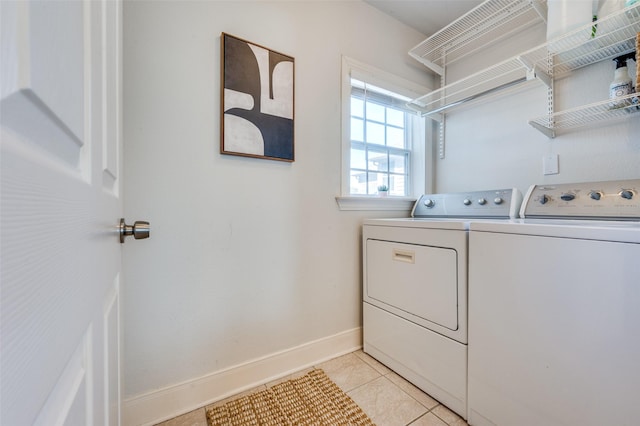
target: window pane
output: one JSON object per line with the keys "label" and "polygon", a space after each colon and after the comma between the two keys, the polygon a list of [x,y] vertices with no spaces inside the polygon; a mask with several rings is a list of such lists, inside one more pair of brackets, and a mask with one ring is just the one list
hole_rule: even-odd
{"label": "window pane", "polygon": [[393,127],[387,127],[387,146],[391,147],[400,148],[405,148],[405,144],[404,129]]}
{"label": "window pane", "polygon": [[402,196],[406,195],[406,180],[404,175],[391,175],[389,178],[390,183],[389,184],[389,191],[390,195]]}
{"label": "window pane", "polygon": [[364,140],[364,121],[360,119],[354,118],[352,116],[351,121],[351,140],[359,141],[363,142]]}
{"label": "window pane", "polygon": [[365,150],[362,148],[357,148],[352,146],[351,151],[351,163],[350,165],[351,169],[362,169],[362,170],[366,169],[366,165]]}
{"label": "window pane", "polygon": [[363,100],[359,99],[360,98],[351,97],[351,115],[354,116],[363,118],[364,116],[364,104]]}
{"label": "window pane", "polygon": [[389,108],[387,110],[387,124],[399,127],[404,127],[404,112],[395,109]]}
{"label": "window pane", "polygon": [[407,157],[404,155],[391,154],[389,157],[390,166],[389,164],[389,171],[395,173],[399,173],[403,174],[406,173],[406,161]]}
{"label": "window pane", "polygon": [[367,121],[366,128],[366,142],[373,144],[385,145],[385,127],[384,125]]}
{"label": "window pane", "polygon": [[350,175],[350,194],[367,194],[367,182],[366,178],[368,173],[364,171],[359,171],[351,170]]}
{"label": "window pane", "polygon": [[388,172],[388,165],[387,154],[383,151],[379,151],[369,150],[369,153],[368,170]]}
{"label": "window pane", "polygon": [[378,192],[378,186],[379,186],[384,183],[384,175],[380,173],[370,173],[370,178],[368,186],[368,193],[371,194],[377,194]]}
{"label": "window pane", "polygon": [[367,105],[366,114],[368,120],[372,120],[377,121],[383,123],[385,122],[385,107],[375,103],[367,102],[366,107]]}

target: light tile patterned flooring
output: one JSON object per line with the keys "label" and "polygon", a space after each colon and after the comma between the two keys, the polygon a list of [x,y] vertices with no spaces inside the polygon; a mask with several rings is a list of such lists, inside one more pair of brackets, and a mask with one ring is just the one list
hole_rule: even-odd
{"label": "light tile patterned flooring", "polygon": [[[359,405],[377,426],[466,426],[467,424],[462,418],[405,380],[370,356],[359,350],[314,366],[323,369],[328,376]],[[203,407],[184,415],[164,422],[160,426],[207,426],[205,410],[209,407]],[[267,388],[278,383],[307,373],[311,368],[240,394],[214,404],[217,405],[246,394]]]}

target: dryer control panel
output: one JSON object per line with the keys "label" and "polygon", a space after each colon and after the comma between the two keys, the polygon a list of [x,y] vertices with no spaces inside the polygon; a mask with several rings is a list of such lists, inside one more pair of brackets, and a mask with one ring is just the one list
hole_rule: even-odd
{"label": "dryer control panel", "polygon": [[517,218],[522,200],[522,195],[516,188],[507,189],[476,191],[456,193],[426,194],[420,197],[415,204],[412,213],[412,217],[423,218]]}
{"label": "dryer control panel", "polygon": [[640,220],[640,179],[627,180],[558,184],[533,185],[529,189],[521,208],[520,217],[527,218],[593,219],[602,220]]}

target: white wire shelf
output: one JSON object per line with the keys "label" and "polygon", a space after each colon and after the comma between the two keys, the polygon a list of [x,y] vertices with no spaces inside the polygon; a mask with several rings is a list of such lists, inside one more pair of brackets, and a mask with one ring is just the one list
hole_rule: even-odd
{"label": "white wire shelf", "polygon": [[606,120],[627,118],[634,114],[640,113],[640,93],[636,93],[612,100],[607,100],[594,103],[563,111],[531,120],[528,123],[551,138],[556,137],[556,132],[568,129],[588,126]]}
{"label": "white wire shelf", "polygon": [[592,24],[588,24],[514,57],[452,83],[409,102],[408,106],[425,116],[435,116],[439,113],[504,88],[513,86],[528,80],[539,79],[550,87],[552,78],[560,78],[579,68],[634,51],[636,35],[640,30],[640,2],[614,13],[597,21],[596,35],[592,37]]}
{"label": "white wire shelf", "polygon": [[524,28],[546,20],[546,0],[486,0],[478,6],[410,50],[408,54],[441,76],[446,66],[499,40],[503,39]]}
{"label": "white wire shelf", "polygon": [[[438,89],[409,102],[408,106],[424,116],[433,115],[455,107],[467,102],[489,94],[498,92],[502,89],[509,88],[539,76],[543,71],[530,68],[523,63],[522,56],[517,56],[502,62]],[[527,52],[527,60],[531,61],[539,56],[547,59],[546,50],[536,49],[536,51]],[[542,78],[548,81],[544,76]]]}
{"label": "white wire shelf", "polygon": [[[543,68],[550,62],[552,67],[549,73],[556,79],[561,78],[582,67],[623,55],[634,51],[636,36],[640,29],[640,3],[636,4],[602,18],[593,24],[586,24],[564,35],[549,41],[539,49],[547,50],[551,58],[551,62],[546,58],[542,58],[539,52],[530,51],[522,55],[524,60],[528,61],[538,67]],[[527,53],[534,53],[533,57],[527,59]],[[595,28],[595,34],[592,38],[592,32]]]}

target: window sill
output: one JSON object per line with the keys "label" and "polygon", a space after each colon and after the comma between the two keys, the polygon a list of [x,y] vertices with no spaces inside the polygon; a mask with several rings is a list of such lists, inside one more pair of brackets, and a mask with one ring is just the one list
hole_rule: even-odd
{"label": "window sill", "polygon": [[341,211],[403,211],[410,213],[416,200],[415,198],[407,197],[397,197],[391,196],[387,197],[369,196],[337,196],[336,201],[338,204]]}

